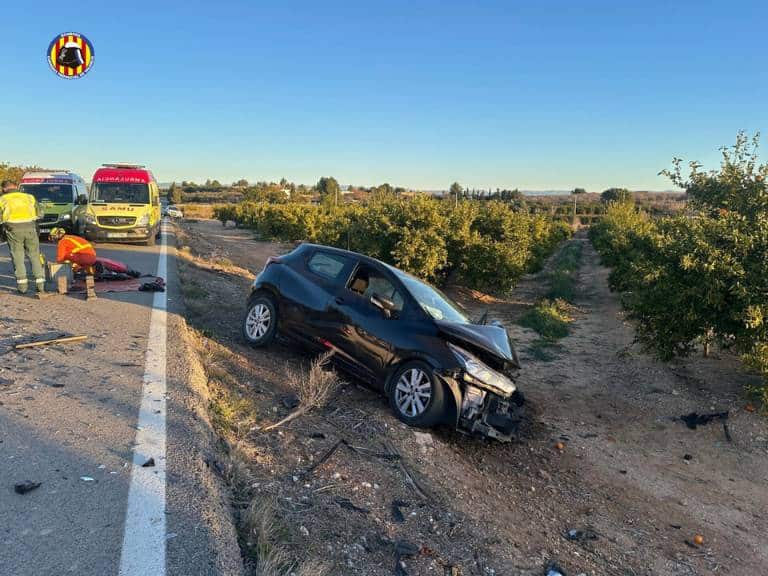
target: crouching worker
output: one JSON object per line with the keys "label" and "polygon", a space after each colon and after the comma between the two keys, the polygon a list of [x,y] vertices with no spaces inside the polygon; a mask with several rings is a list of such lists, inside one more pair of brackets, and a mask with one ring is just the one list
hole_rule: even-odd
{"label": "crouching worker", "polygon": [[9,245],[19,292],[26,293],[28,289],[28,283],[25,256],[29,258],[38,293],[42,297],[45,293],[44,287],[45,275],[40,252],[38,234],[36,222],[40,215],[40,208],[34,196],[19,191],[14,183],[10,181],[2,181],[0,193],[0,223],[4,228],[4,232]]}
{"label": "crouching worker", "polygon": [[140,273],[127,267],[124,263],[105,258],[97,257],[96,252],[92,244],[82,237],[66,233],[63,228],[53,228],[50,233],[50,238],[58,242],[57,249],[57,263],[71,262],[74,275],[80,277],[92,274],[97,281],[117,281],[141,277]]}
{"label": "crouching worker", "polygon": [[97,260],[96,252],[92,244],[82,237],[66,233],[65,229],[56,227],[50,231],[50,239],[58,242],[57,247],[57,262],[61,263],[70,262],[73,266],[73,273],[81,272],[87,274],[93,274],[95,265]]}

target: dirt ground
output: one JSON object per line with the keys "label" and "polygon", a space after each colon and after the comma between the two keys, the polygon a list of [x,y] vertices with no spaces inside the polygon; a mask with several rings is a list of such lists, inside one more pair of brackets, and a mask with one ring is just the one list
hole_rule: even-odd
{"label": "dirt ground", "polygon": [[[181,224],[187,264],[182,267],[189,322],[203,334],[201,349],[213,386],[225,387],[245,409],[228,441],[249,465],[233,505],[240,510],[253,498],[277,499],[286,544],[297,558],[319,558],[331,563],[333,575],[542,575],[550,562],[556,562],[567,575],[641,575],[768,574],[768,489],[768,424],[763,416],[746,411],[741,387],[757,378],[743,370],[736,359],[724,353],[667,363],[659,362],[633,344],[633,327],[624,321],[618,298],[607,289],[607,272],[588,241],[580,237],[570,241],[584,243],[576,303],[578,311],[570,332],[544,361],[531,346],[537,335],[514,322],[543,292],[541,273],[523,278],[509,301],[488,300],[461,289],[451,292],[474,315],[485,309],[509,326],[524,364],[517,382],[528,398],[530,419],[519,442],[505,444],[468,437],[448,429],[421,431],[408,428],[391,415],[384,398],[351,381],[324,412],[303,417],[269,435],[256,430],[257,425],[276,421],[290,410],[285,370],[306,364],[307,356],[287,342],[261,350],[246,349],[239,339],[239,327],[248,285],[270,255],[290,250],[290,246],[254,241],[246,231],[223,227],[214,221]],[[719,421],[691,430],[675,418],[685,413],[729,410],[729,442]],[[570,529],[592,530],[597,538],[570,542],[565,533]],[[344,441],[325,462],[306,473],[339,439]],[[697,533],[705,539],[700,547],[692,543]],[[247,533],[241,538],[247,556]]]}

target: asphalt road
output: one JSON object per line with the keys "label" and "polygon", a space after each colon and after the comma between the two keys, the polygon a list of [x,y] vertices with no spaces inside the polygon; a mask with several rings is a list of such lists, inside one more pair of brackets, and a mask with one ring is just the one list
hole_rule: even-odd
{"label": "asphalt road", "polygon": [[[7,245],[0,245],[0,572],[3,576],[88,575],[150,575],[239,574],[242,569],[225,490],[207,464],[215,457],[213,436],[203,414],[204,401],[193,382],[190,358],[183,342],[174,248],[96,245],[99,255],[122,261],[140,272],[165,275],[169,290],[162,294],[136,292],[101,295],[88,303],[79,296],[56,296],[42,301],[16,294]],[[85,343],[41,347],[20,351],[11,350],[13,343],[45,335],[87,334]],[[42,483],[38,489],[22,495],[15,493],[13,485],[27,480]],[[47,258],[54,259],[55,246],[42,246]],[[163,243],[174,244],[170,234],[164,234]],[[156,465],[142,467],[152,457]]]}

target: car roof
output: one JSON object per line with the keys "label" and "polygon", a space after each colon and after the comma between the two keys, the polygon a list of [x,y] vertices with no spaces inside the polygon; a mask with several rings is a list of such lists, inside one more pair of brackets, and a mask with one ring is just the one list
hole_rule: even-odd
{"label": "car roof", "polygon": [[21,180],[21,184],[46,183],[67,183],[84,182],[84,180],[76,173],[66,170],[39,170],[24,173]]}
{"label": "car roof", "polygon": [[298,248],[301,252],[320,249],[321,250],[358,260],[364,262],[381,266],[386,268],[394,272],[400,272],[399,270],[381,261],[366,255],[343,249],[335,247],[318,244],[308,243],[302,243]]}

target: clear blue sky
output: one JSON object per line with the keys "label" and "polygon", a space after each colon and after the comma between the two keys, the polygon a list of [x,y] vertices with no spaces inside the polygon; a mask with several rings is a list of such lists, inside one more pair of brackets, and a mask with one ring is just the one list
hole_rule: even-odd
{"label": "clear blue sky", "polygon": [[[132,160],[149,164],[160,180],[289,179],[310,184],[327,174],[343,183],[370,184],[385,182],[417,188],[445,188],[455,180],[472,187],[517,187],[528,189],[606,188],[665,189],[670,185],[657,174],[675,155],[717,163],[717,146],[733,142],[738,129],[768,131],[767,2],[490,1],[420,1],[188,2],[157,0],[150,2],[13,2],[4,4],[2,21],[4,52],[0,123],[0,161],[72,168],[88,179],[100,162]],[[94,43],[96,58],[91,72],[81,80],[60,80],[47,66],[44,53],[52,37],[67,30],[83,33]]]}

